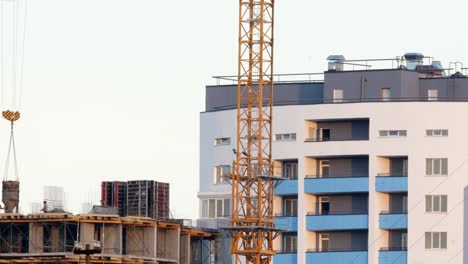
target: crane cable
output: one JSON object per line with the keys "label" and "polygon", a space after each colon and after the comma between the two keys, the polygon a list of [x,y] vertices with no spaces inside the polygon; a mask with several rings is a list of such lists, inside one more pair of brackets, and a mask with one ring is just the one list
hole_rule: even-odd
{"label": "crane cable", "polygon": [[[7,155],[3,181],[7,181],[8,179],[10,160],[11,154],[13,154],[13,161],[15,177],[15,181],[19,181],[18,171],[17,160],[15,143],[14,136],[14,131],[13,126],[14,128],[14,123],[12,120],[11,125],[10,138],[8,150]],[[18,113],[19,115],[19,112],[15,112]]]}
{"label": "crane cable", "polygon": [[[19,181],[18,167],[14,134],[14,122],[20,119],[20,114],[24,69],[24,63],[25,43],[27,23],[27,4],[28,0],[24,0],[23,12],[20,12],[21,7],[20,0],[13,0],[9,7],[9,18],[5,11],[6,9],[5,0],[0,0],[1,32],[1,53],[0,57],[2,70],[1,74],[2,98],[1,105],[3,117],[10,122],[10,137],[4,172],[3,180],[8,181],[10,170],[10,163],[13,162],[14,177],[16,181]],[[7,38],[6,33],[9,33],[11,40],[11,50],[8,52]],[[10,32],[7,32],[7,22],[5,18],[8,18],[11,22],[9,26]],[[5,104],[8,97],[8,92],[10,92],[11,100],[8,105]],[[20,24],[20,14],[24,20],[22,26]],[[9,68],[10,72],[7,72],[7,63]],[[5,57],[9,53],[10,57]],[[9,90],[6,86],[10,86]]]}

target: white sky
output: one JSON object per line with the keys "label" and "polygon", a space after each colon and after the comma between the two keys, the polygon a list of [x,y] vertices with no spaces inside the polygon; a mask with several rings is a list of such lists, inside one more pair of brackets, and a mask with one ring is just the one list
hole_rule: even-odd
{"label": "white sky", "polygon": [[[168,1],[146,0],[29,0],[22,111],[23,116],[16,129],[17,150],[20,169],[22,208],[29,210],[29,202],[39,202],[42,198],[42,185],[61,185],[66,189],[69,208],[76,213],[80,210],[81,203],[99,199],[99,185],[101,180],[153,179],[171,183],[171,211],[177,218],[196,218],[198,214],[198,180],[199,112],[204,111],[204,85],[214,83],[210,76],[237,74],[237,24],[238,0]],[[462,61],[468,63],[468,23],[467,16],[468,2],[464,0],[429,1],[411,0],[378,1],[362,0],[311,1],[307,0],[276,0],[275,55],[275,73],[318,72],[325,70],[327,54],[344,54],[347,59],[395,57],[409,51],[418,51],[442,61],[447,68],[449,61]],[[0,162],[5,157],[8,140],[8,124],[5,120],[0,126]]]}

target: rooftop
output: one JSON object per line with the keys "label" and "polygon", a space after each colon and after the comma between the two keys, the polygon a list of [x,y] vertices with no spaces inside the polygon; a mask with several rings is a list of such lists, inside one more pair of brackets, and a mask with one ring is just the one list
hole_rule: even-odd
{"label": "rooftop", "polygon": [[[295,83],[306,82],[311,83],[316,82],[324,82],[324,77],[325,73],[343,72],[370,71],[401,70],[406,70],[420,73],[420,78],[444,78],[456,74],[462,77],[468,75],[468,67],[464,67],[464,63],[456,61],[448,63],[448,68],[444,67],[441,62],[430,56],[425,56],[420,53],[406,53],[405,55],[392,58],[347,59],[342,55],[331,55],[327,57],[328,67],[325,72],[307,73],[296,73],[274,74],[274,83]],[[225,76],[213,76],[216,82],[215,86],[226,85],[232,85],[237,84],[238,75],[229,75]]]}

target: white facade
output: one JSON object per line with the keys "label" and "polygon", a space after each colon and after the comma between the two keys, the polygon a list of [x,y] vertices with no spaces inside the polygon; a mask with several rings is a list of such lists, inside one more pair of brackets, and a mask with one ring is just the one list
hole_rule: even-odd
{"label": "white facade", "polygon": [[[306,176],[311,174],[312,158],[331,157],[368,156],[368,243],[367,263],[379,264],[379,249],[389,247],[389,230],[379,228],[379,215],[381,211],[389,210],[389,194],[376,191],[376,176],[380,173],[388,171],[388,166],[382,159],[392,157],[407,157],[408,178],[407,207],[408,218],[407,229],[407,262],[394,262],[415,264],[432,263],[463,263],[464,249],[464,189],[468,184],[468,126],[464,121],[468,108],[468,102],[379,102],[275,106],[274,111],[273,134],[281,134],[296,133],[296,140],[273,142],[273,160],[298,160],[297,263],[316,263],[307,259],[308,250],[316,245],[316,233],[307,229],[306,214],[316,209],[316,196],[305,192]],[[230,199],[231,185],[215,183],[215,166],[230,165],[235,157],[232,150],[235,146],[236,134],[236,110],[218,111],[201,113],[200,154],[200,219],[207,225],[214,224],[219,217],[210,217],[203,209],[203,199]],[[353,120],[355,119],[369,119],[369,131],[368,140],[357,140],[314,142],[304,142],[310,137],[308,120]],[[426,159],[447,158],[448,175],[434,176],[426,176]],[[426,212],[426,195],[447,195],[447,212]],[[426,249],[426,232],[446,232],[447,238],[446,249]],[[406,136],[380,136],[380,130],[406,130]],[[448,136],[427,136],[426,130],[448,130]],[[275,196],[275,212],[281,212],[281,197]],[[230,144],[215,145],[217,138],[230,138]],[[277,249],[281,248],[281,238],[274,242]]]}

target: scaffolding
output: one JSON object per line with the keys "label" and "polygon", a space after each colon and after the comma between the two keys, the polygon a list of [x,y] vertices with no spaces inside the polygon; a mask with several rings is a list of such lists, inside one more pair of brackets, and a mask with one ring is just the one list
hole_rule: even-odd
{"label": "scaffolding", "polygon": [[112,182],[102,182],[101,189],[101,202],[102,206],[118,208],[118,212],[120,216],[124,216],[126,212],[126,182],[114,181]]}
{"label": "scaffolding", "polygon": [[151,218],[143,217],[89,214],[75,215],[63,213],[25,214],[0,214],[0,263],[86,263],[86,257],[73,254],[76,242],[87,243],[98,240],[102,249],[101,253],[90,256],[90,263],[108,264],[113,263],[137,263],[141,264],[150,263],[174,263],[187,264],[192,263],[209,264],[213,262],[200,262],[199,256],[210,256],[209,260],[218,258],[213,250],[208,253],[205,248],[201,254],[199,244],[191,244],[190,241],[204,241],[203,246],[214,242],[218,236],[218,232],[185,227],[175,222],[157,221]]}

